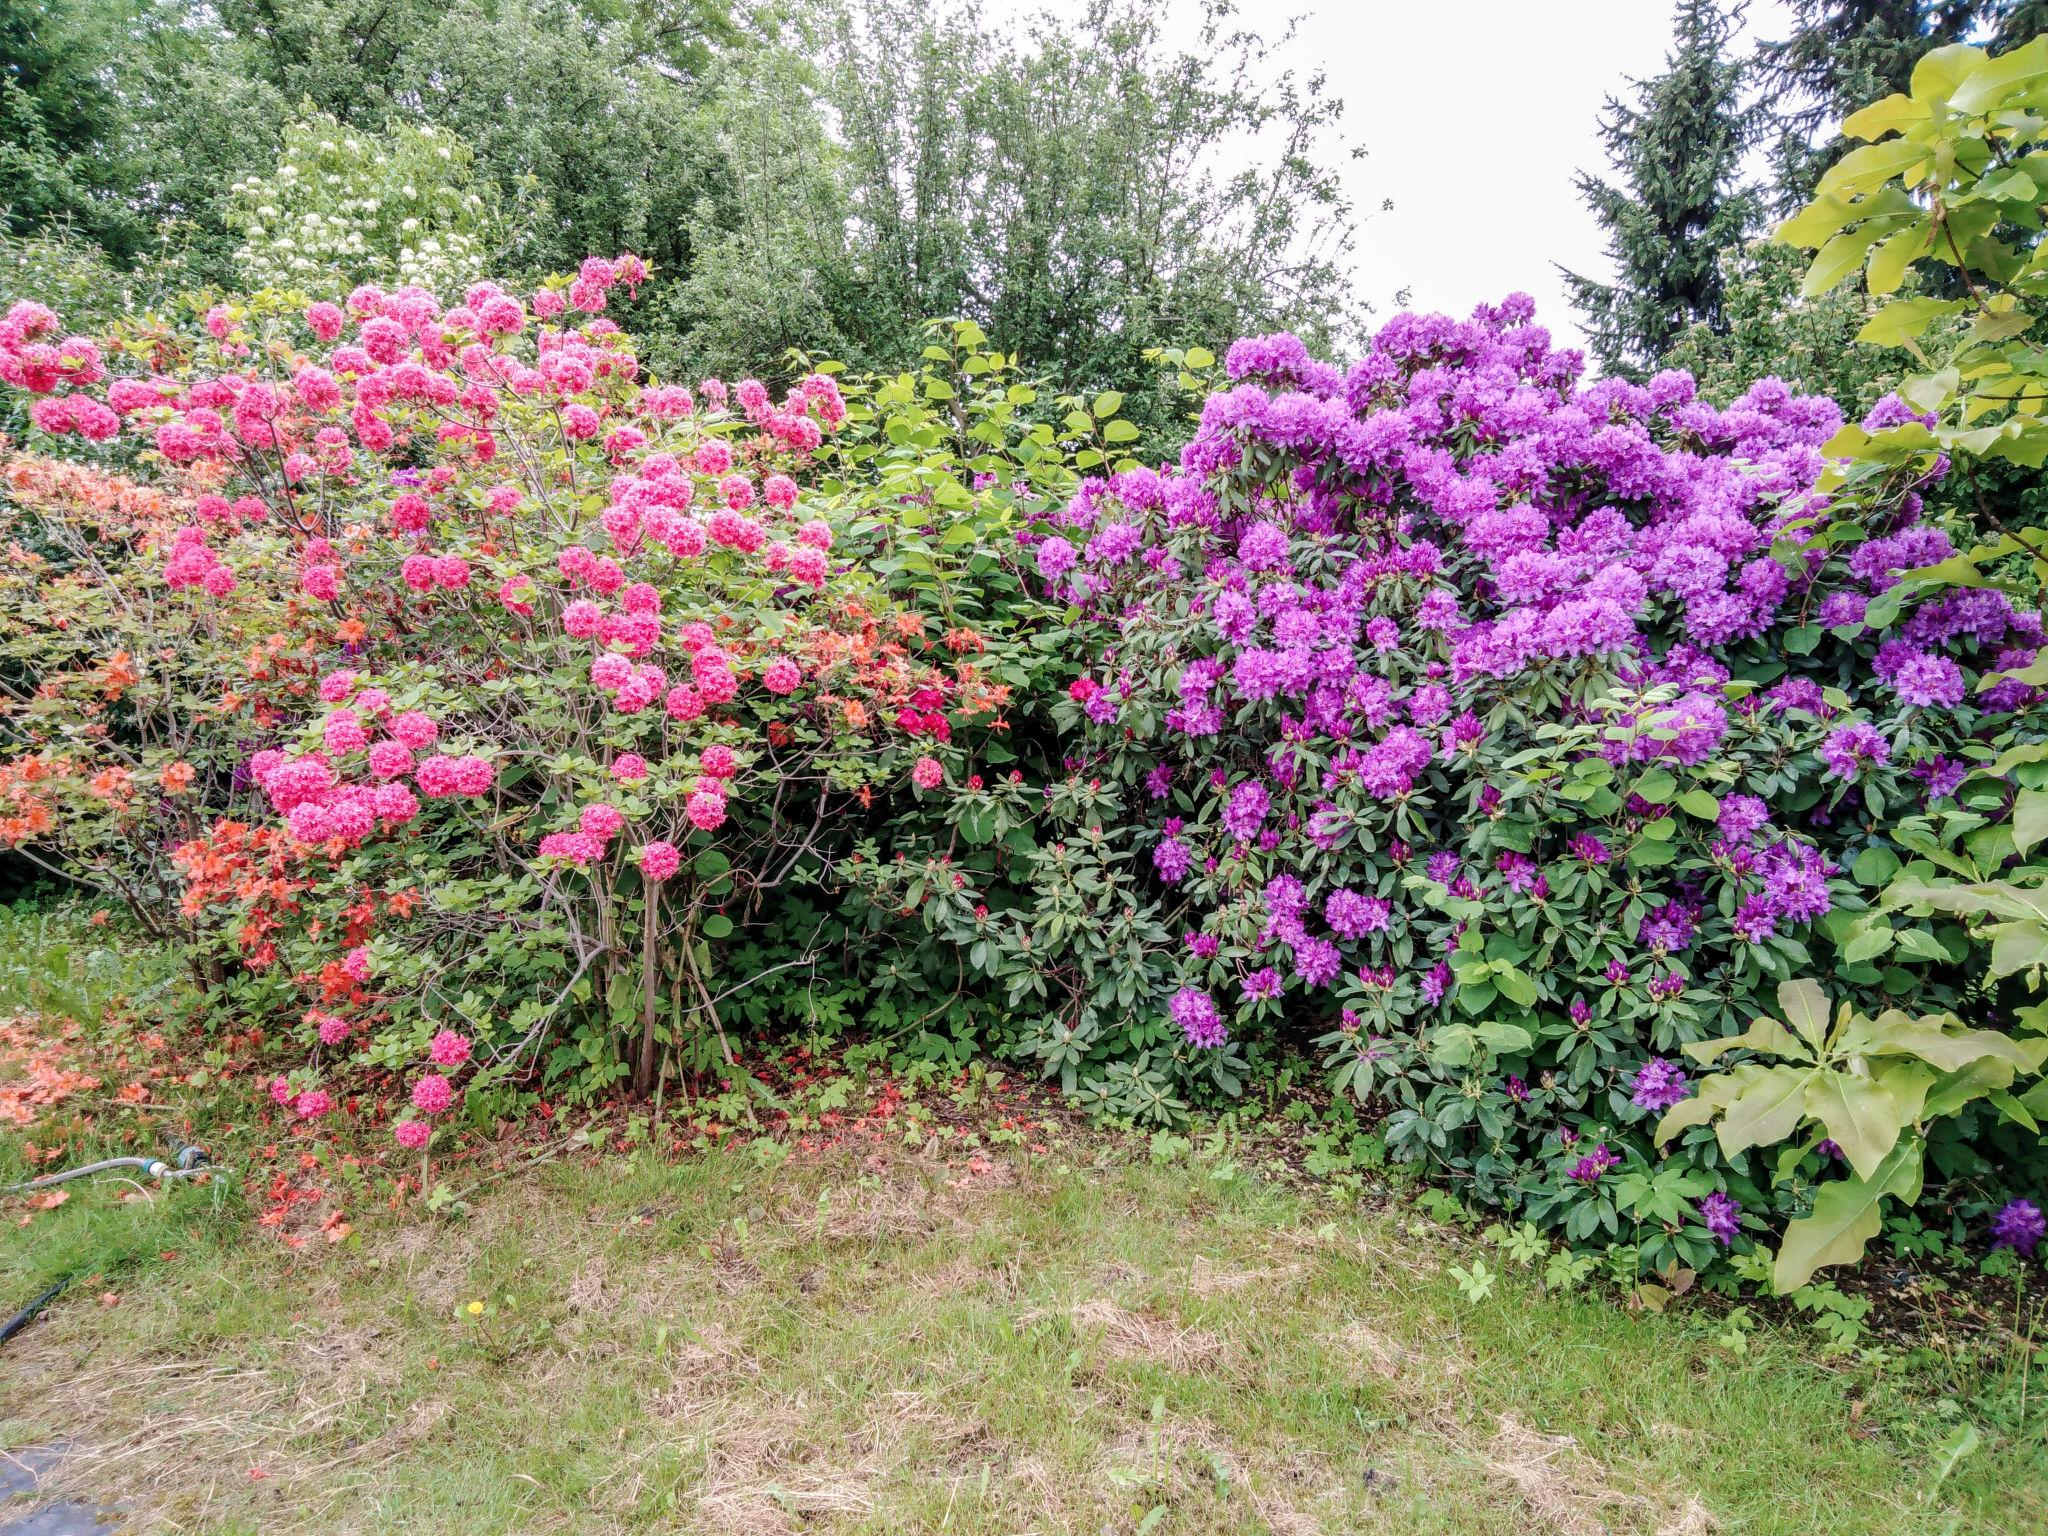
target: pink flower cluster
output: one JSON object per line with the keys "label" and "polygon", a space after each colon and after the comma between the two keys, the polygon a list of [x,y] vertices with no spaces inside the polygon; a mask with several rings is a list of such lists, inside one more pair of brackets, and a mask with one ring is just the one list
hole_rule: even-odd
{"label": "pink flower cluster", "polygon": [[[434,744],[440,733],[433,719],[417,711],[392,713],[389,696],[380,688],[359,688],[355,673],[337,672],[322,680],[322,700],[336,705],[322,721],[320,749],[292,756],[272,748],[255,754],[249,765],[253,776],[297,843],[311,847],[335,842],[354,847],[381,829],[387,832],[411,822],[420,812],[420,798],[480,797],[492,791],[496,773],[487,759],[474,755],[436,755],[417,762],[413,754]],[[359,755],[371,782],[349,782],[336,767]],[[418,795],[397,780],[411,773]]]}

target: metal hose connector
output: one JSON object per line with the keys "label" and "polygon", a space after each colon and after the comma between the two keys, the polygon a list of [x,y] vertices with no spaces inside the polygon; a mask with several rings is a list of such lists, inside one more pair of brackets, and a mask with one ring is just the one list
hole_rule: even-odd
{"label": "metal hose connector", "polygon": [[135,1156],[111,1158],[28,1181],[0,1187],[0,1191],[9,1194],[30,1192],[56,1186],[74,1179],[125,1168],[140,1169],[149,1177],[160,1181],[169,1178],[191,1177],[205,1170],[206,1154],[200,1147],[187,1145],[178,1151],[175,1163],[167,1163],[161,1159]]}

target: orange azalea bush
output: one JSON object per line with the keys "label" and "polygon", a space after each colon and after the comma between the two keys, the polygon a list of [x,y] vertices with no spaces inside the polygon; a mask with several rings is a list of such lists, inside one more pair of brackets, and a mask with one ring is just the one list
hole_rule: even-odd
{"label": "orange azalea bush", "polygon": [[134,463],[134,479],[23,456],[10,467],[6,750],[0,768],[5,843],[77,877],[106,883],[190,942],[205,967],[302,1020],[309,1065],[273,1085],[279,1100],[310,1116],[330,1107],[323,1067],[351,1055],[412,1077],[405,1144],[423,1145],[469,1075],[543,1066],[589,1090],[626,1077],[640,1090],[730,1056],[718,1018],[720,946],[771,891],[821,874],[852,815],[940,784],[953,724],[1000,712],[1005,692],[981,673],[972,632],[940,633],[890,599],[802,490],[814,458],[847,411],[832,377],[812,373],[778,396],[756,380],[675,385],[651,379],[608,310],[645,280],[645,265],[626,255],[524,295],[478,283],[451,306],[415,287],[286,310],[269,299],[216,305],[188,330],[67,338],[54,314],[24,303],[0,319],[0,380],[26,391],[40,431]]}

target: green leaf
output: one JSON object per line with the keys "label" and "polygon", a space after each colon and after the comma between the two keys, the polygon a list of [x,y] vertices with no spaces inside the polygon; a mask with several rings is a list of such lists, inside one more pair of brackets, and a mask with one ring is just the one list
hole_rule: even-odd
{"label": "green leaf", "polygon": [[1730,1103],[1718,1129],[1718,1138],[1724,1154],[1731,1157],[1751,1146],[1776,1144],[1790,1135],[1804,1115],[1807,1090],[1819,1071],[1811,1067],[1749,1067],[1736,1069],[1751,1076]]}
{"label": "green leaf", "polygon": [[704,919],[701,928],[702,935],[710,939],[721,939],[729,936],[733,931],[733,924],[729,918],[723,914],[712,914]]}
{"label": "green leaf", "polygon": [[1827,1032],[1829,1013],[1826,995],[1814,981],[1802,978],[1781,983],[1777,990],[1777,997],[1786,1023],[1817,1052],[1823,1047]]}
{"label": "green leaf", "polygon": [[1801,292],[1804,297],[1815,297],[1830,291],[1858,269],[1871,246],[1883,231],[1879,226],[1867,224],[1833,237],[1818,251],[1802,281]]}
{"label": "green leaf", "polygon": [[2048,81],[2048,37],[2037,37],[2029,43],[1985,62],[1967,74],[1948,97],[1950,106],[1960,112],[1980,114],[1999,104],[2015,92],[2031,90]]}
{"label": "green leaf", "polygon": [[1111,443],[1133,442],[1141,436],[1140,429],[1130,421],[1119,419],[1106,424],[1103,430],[1104,440]]}
{"label": "green leaf", "polygon": [[1773,1289],[1785,1295],[1806,1284],[1818,1267],[1854,1262],[1882,1228],[1881,1202],[1888,1195],[1909,1203],[1918,1197],[1922,1173],[1921,1148],[1916,1139],[1900,1141],[1870,1176],[1832,1181],[1819,1187],[1810,1216],[1789,1222],[1773,1266]]}
{"label": "green leaf", "polygon": [[[1873,191],[1931,156],[1928,146],[1913,139],[1897,138],[1858,147],[1838,160],[1821,179],[1816,188],[1816,195],[1850,199]],[[1809,295],[1820,290],[1808,289]]]}
{"label": "green leaf", "polygon": [[1866,282],[1868,290],[1874,294],[1890,294],[1898,289],[1906,272],[1917,257],[1925,253],[1929,246],[1930,227],[1928,219],[1922,218],[1884,239],[1871,253]]}
{"label": "green leaf", "polygon": [[1198,370],[1212,367],[1216,361],[1215,356],[1208,348],[1193,346],[1187,349],[1185,357],[1186,366],[1191,369]]}
{"label": "green leaf", "polygon": [[1893,932],[1888,922],[1871,914],[1867,914],[1856,925],[1841,952],[1841,958],[1844,966],[1856,966],[1876,958],[1891,949],[1893,944]]}
{"label": "green leaf", "polygon": [[1650,804],[1663,804],[1669,801],[1676,789],[1676,780],[1671,774],[1662,770],[1657,770],[1644,775],[1634,787],[1634,792]]}
{"label": "green leaf", "polygon": [[1928,112],[1925,103],[1917,103],[1904,94],[1894,93],[1864,108],[1845,119],[1841,131],[1844,136],[1864,140],[1876,140],[1891,132],[1902,132],[1927,118]]}
{"label": "green leaf", "polygon": [[1526,974],[1512,965],[1501,963],[1495,963],[1494,981],[1500,993],[1519,1006],[1527,1007],[1535,1005],[1538,994],[1536,985]]}
{"label": "green leaf", "polygon": [[1896,854],[1882,845],[1874,845],[1863,850],[1852,864],[1853,875],[1859,883],[1873,888],[1885,885],[1900,868],[1900,862]]}
{"label": "green leaf", "polygon": [[2024,789],[2016,797],[2012,819],[2012,831],[2017,852],[2024,856],[2029,850],[2048,836],[2048,791],[2037,789]]}
{"label": "green leaf", "polygon": [[1093,413],[1098,420],[1109,418],[1117,413],[1123,402],[1123,395],[1116,391],[1107,391],[1097,397],[1093,405]]}
{"label": "green leaf", "polygon": [[1902,347],[1922,334],[1937,320],[1956,313],[1962,308],[1961,301],[1949,301],[1930,298],[1911,298],[1892,301],[1868,320],[1854,339],[1860,344],[1883,347]]}
{"label": "green leaf", "polygon": [[1811,1052],[1779,1022],[1766,1016],[1760,1016],[1742,1033],[1710,1041],[1692,1042],[1681,1047],[1684,1053],[1703,1065],[1708,1065],[1731,1049],[1742,1048],[1809,1061],[1813,1059]]}
{"label": "green leaf", "polygon": [[1872,1177],[1897,1141],[1901,1128],[1899,1108],[1887,1091],[1873,1080],[1838,1071],[1823,1071],[1807,1088],[1805,1108],[1809,1116],[1820,1121],[1859,1177]]}
{"label": "green leaf", "polygon": [[1687,791],[1676,799],[1679,807],[1695,817],[1711,823],[1718,821],[1720,802],[1713,794],[1703,789],[1696,788]]}
{"label": "green leaf", "polygon": [[731,867],[731,861],[727,855],[716,849],[707,849],[695,857],[694,868],[701,879],[708,881],[716,880],[727,873]]}
{"label": "green leaf", "polygon": [[1707,1123],[1714,1114],[1724,1109],[1746,1082],[1739,1071],[1719,1074],[1705,1080],[1696,1094],[1673,1107],[1660,1120],[1655,1130],[1654,1141],[1661,1146],[1685,1129]]}

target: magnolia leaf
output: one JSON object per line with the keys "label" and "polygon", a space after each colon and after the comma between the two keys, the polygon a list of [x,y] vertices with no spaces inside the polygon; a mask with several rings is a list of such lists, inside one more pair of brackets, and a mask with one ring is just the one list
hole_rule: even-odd
{"label": "magnolia leaf", "polygon": [[1999,925],[1990,931],[1993,939],[1988,973],[1993,979],[2048,964],[2048,927],[2032,922]]}
{"label": "magnolia leaf", "polygon": [[1929,116],[1927,106],[1901,93],[1894,93],[1850,115],[1841,126],[1843,136],[1864,140],[1876,140],[1891,132],[1902,132]]}
{"label": "magnolia leaf", "polygon": [[1866,280],[1867,290],[1874,294],[1889,294],[1895,292],[1915,259],[1926,252],[1930,244],[1930,224],[1925,217],[1881,241],[1871,253]]}
{"label": "magnolia leaf", "polygon": [[1957,1071],[1945,1074],[1929,1090],[1921,1109],[1921,1120],[1939,1119],[1954,1114],[1965,1105],[1990,1093],[2009,1089],[2018,1074],[2018,1068],[2008,1059],[1986,1057],[1973,1062]]}
{"label": "magnolia leaf", "polygon": [[1816,982],[1805,978],[1782,982],[1776,991],[1784,1021],[1817,1051],[1823,1046],[1827,1033],[1829,1013],[1826,995]]}
{"label": "magnolia leaf", "polygon": [[1928,1094],[1936,1081],[1936,1074],[1919,1062],[1895,1061],[1875,1073],[1875,1080],[1891,1098],[1897,1110],[1898,1123],[1902,1127],[1921,1123]]}
{"label": "magnolia leaf", "polygon": [[1962,302],[1925,298],[1910,298],[1890,302],[1866,322],[1855,339],[1861,344],[1886,347],[1903,347],[1926,331],[1936,320],[1960,312]]}
{"label": "magnolia leaf", "polygon": [[1817,248],[1852,220],[1867,216],[1868,210],[1837,197],[1817,196],[1813,201],[1778,226],[1772,237],[1777,242],[1807,249]]}
{"label": "magnolia leaf", "polygon": [[1838,1071],[1817,1072],[1805,1093],[1805,1112],[1823,1124],[1853,1169],[1860,1177],[1871,1177],[1894,1146],[1902,1128],[1898,1105],[1884,1087],[1869,1079]]}
{"label": "magnolia leaf", "polygon": [[1949,99],[1960,85],[1989,57],[1984,49],[1964,44],[1952,44],[1929,51],[1916,64],[1909,79],[1912,97],[1924,102],[1934,102]]}
{"label": "magnolia leaf", "polygon": [[1988,1095],[1988,1101],[1998,1108],[2002,1116],[2010,1122],[2021,1124],[2028,1131],[2038,1135],[2041,1126],[2020,1100],[2006,1090],[1997,1090]]}
{"label": "magnolia leaf", "polygon": [[1674,1106],[1660,1119],[1654,1134],[1655,1143],[1662,1145],[1681,1132],[1694,1126],[1708,1123],[1714,1114],[1724,1109],[1755,1075],[1765,1069],[1752,1065],[1746,1065],[1731,1072],[1719,1074],[1705,1080],[1697,1093]]}
{"label": "magnolia leaf", "polygon": [[1949,105],[1957,111],[1978,114],[1999,105],[2015,92],[2030,91],[2048,82],[2048,35],[1987,61],[1969,73],[1950,94]]}
{"label": "magnolia leaf", "polygon": [[1802,281],[1801,292],[1804,297],[1815,297],[1830,291],[1858,269],[1868,251],[1883,230],[1878,226],[1867,224],[1834,236],[1817,252]]}
{"label": "magnolia leaf", "polygon": [[1926,144],[1908,138],[1898,138],[1857,147],[1837,161],[1821,179],[1816,188],[1817,195],[1849,199],[1873,191],[1912,167],[1930,158],[1931,151]]}
{"label": "magnolia leaf", "polygon": [[1931,1015],[1915,1018],[1893,1009],[1874,1019],[1856,1018],[1845,1031],[1839,1047],[1847,1054],[1913,1056],[1946,1073],[1988,1057],[2001,1059],[2028,1070],[2038,1070],[2048,1039],[2024,1042],[1998,1032],[1963,1029],[1953,1015]]}
{"label": "magnolia leaf", "polygon": [[1771,1144],[1785,1139],[1797,1126],[1804,1113],[1807,1089],[1820,1069],[1788,1066],[1759,1069],[1729,1104],[1716,1133],[1724,1155],[1732,1156],[1750,1146]]}
{"label": "magnolia leaf", "polygon": [[1811,1215],[1789,1222],[1774,1264],[1773,1285],[1778,1294],[1787,1294],[1806,1284],[1817,1268],[1854,1261],[1861,1256],[1868,1241],[1882,1230],[1881,1202],[1888,1195],[1910,1203],[1919,1195],[1922,1173],[1921,1147],[1915,1138],[1899,1142],[1870,1176],[1833,1181],[1819,1187]]}
{"label": "magnolia leaf", "polygon": [[2048,791],[2037,789],[2023,789],[2017,796],[2012,813],[2012,831],[2017,852],[2023,855],[2048,836]]}
{"label": "magnolia leaf", "polygon": [[1813,1054],[1776,1020],[1760,1015],[1744,1033],[1714,1040],[1685,1044],[1681,1050],[1702,1065],[1710,1064],[1726,1051],[1739,1047],[1810,1061]]}

